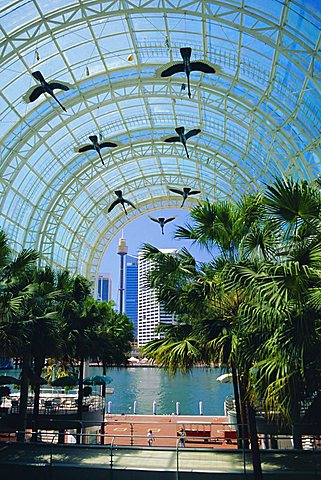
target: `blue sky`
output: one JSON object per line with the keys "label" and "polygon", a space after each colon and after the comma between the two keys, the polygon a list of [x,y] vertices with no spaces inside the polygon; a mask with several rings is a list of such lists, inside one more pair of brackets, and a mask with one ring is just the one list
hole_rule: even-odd
{"label": "blue sky", "polygon": [[[181,248],[185,246],[194,255],[197,260],[206,261],[210,259],[209,255],[204,249],[200,250],[197,246],[192,246],[192,241],[184,241],[174,238],[176,228],[180,225],[184,225],[189,219],[189,210],[181,209],[163,209],[158,211],[154,211],[149,215],[155,218],[162,217],[166,218],[176,216],[175,220],[165,225],[163,236],[161,233],[160,225],[150,220],[148,214],[134,220],[124,228],[124,236],[126,240],[128,248],[128,254],[136,255],[144,243],[149,243],[159,248]],[[119,238],[123,235],[120,231],[110,244],[104,255],[99,272],[107,272],[111,274],[113,283],[112,294],[113,299],[118,303],[119,299],[118,288],[119,290],[119,257],[116,252]]]}

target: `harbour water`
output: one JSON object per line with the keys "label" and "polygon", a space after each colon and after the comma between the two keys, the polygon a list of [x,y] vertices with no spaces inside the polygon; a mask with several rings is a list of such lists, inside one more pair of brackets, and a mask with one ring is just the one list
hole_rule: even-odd
{"label": "harbour water", "polygon": [[[134,414],[134,402],[136,402],[136,413],[142,415],[153,415],[153,403],[156,402],[156,413],[160,415],[170,415],[176,412],[176,402],[179,402],[179,414],[184,415],[199,415],[199,402],[202,402],[203,415],[218,416],[224,414],[224,399],[233,393],[231,383],[222,384],[215,379],[222,374],[222,370],[218,368],[193,368],[190,374],[178,373],[174,376],[170,376],[164,369],[139,366],[141,367],[109,368],[107,373],[113,380],[109,387],[114,388],[114,393],[106,396],[106,410],[109,402],[110,412],[114,414]],[[102,374],[102,367],[89,367],[88,375],[97,375]],[[20,370],[1,370],[0,374],[13,375],[19,378]],[[100,387],[92,387],[94,393],[99,393]],[[14,386],[10,386],[12,392]]]}
{"label": "harbour water", "polygon": [[[149,415],[153,413],[153,402],[156,401],[157,414],[164,415],[176,413],[176,402],[180,402],[180,415],[199,415],[199,402],[202,401],[203,414],[216,416],[224,414],[224,401],[226,397],[232,394],[232,385],[219,383],[216,379],[223,372],[219,368],[193,368],[190,374],[177,373],[173,378],[162,369],[146,367],[129,367],[120,369],[114,368],[108,369],[107,374],[114,379],[110,386],[114,388],[114,393],[107,396],[107,402],[111,400],[111,413],[118,414],[128,414],[133,413],[134,401],[136,401],[136,414]],[[101,374],[102,369],[98,367],[90,367],[89,375]]]}

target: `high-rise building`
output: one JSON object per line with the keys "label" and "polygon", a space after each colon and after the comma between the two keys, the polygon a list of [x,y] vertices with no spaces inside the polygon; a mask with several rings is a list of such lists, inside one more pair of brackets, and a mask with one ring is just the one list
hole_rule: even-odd
{"label": "high-rise building", "polygon": [[[155,333],[155,328],[161,323],[173,324],[175,320],[173,315],[165,312],[161,304],[157,299],[155,290],[150,288],[146,283],[147,274],[153,267],[153,261],[143,258],[143,252],[139,252],[138,255],[138,346],[141,346],[156,338],[160,338],[160,334]],[[174,253],[178,250],[170,249],[162,249],[161,252],[166,253]]]}
{"label": "high-rise building", "polygon": [[134,256],[128,255],[126,256],[125,275],[125,311],[126,315],[130,318],[133,323],[135,327],[134,334],[135,338],[137,338],[138,326],[138,258]]}
{"label": "high-rise building", "polygon": [[97,290],[95,289],[97,293],[96,297],[98,301],[107,301],[111,300],[112,284],[112,282],[110,274],[106,273],[99,273],[97,279]]}

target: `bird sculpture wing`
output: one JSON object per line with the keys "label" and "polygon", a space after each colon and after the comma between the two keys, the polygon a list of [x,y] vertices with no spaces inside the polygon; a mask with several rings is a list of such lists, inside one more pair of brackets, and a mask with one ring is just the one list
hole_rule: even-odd
{"label": "bird sculpture wing", "polygon": [[49,86],[50,86],[52,90],[58,89],[66,91],[72,88],[72,86],[71,85],[67,83],[54,80],[49,82]]}
{"label": "bird sculpture wing", "polygon": [[86,145],[82,146],[76,150],[80,153],[85,152],[91,150],[95,150],[94,146],[92,145]]}
{"label": "bird sculpture wing", "polygon": [[164,224],[165,224],[175,219],[177,217],[170,217],[164,220]]}
{"label": "bird sculpture wing", "polygon": [[96,135],[91,135],[93,136],[89,136],[89,140],[93,143],[98,143],[98,136]]}
{"label": "bird sculpture wing", "polygon": [[186,133],[186,139],[190,139],[189,138],[196,135],[200,133],[202,131],[199,129],[194,129],[190,130],[190,131]]}
{"label": "bird sculpture wing", "polygon": [[32,86],[23,96],[23,100],[28,103],[35,101],[40,95],[44,93],[44,88],[41,86]]}
{"label": "bird sculpture wing", "polygon": [[216,72],[215,68],[206,62],[201,61],[197,61],[195,62],[191,62],[190,67],[192,72],[193,71],[199,71],[205,73],[212,73],[212,74],[216,73]]}
{"label": "bird sculpture wing", "polygon": [[108,214],[109,213],[113,210],[116,205],[120,203],[120,201],[121,200],[117,199],[109,206],[108,210]]}
{"label": "bird sculpture wing", "polygon": [[161,77],[168,77],[177,73],[185,72],[184,71],[184,66],[183,62],[178,62],[180,63],[175,62],[171,62],[164,65],[158,69],[156,71],[156,76]]}
{"label": "bird sculpture wing", "polygon": [[111,142],[102,142],[101,144],[100,142],[100,146],[101,148],[108,147],[113,148],[118,146],[118,144]]}
{"label": "bird sculpture wing", "polygon": [[169,188],[169,191],[182,195],[183,195],[183,192],[181,190],[173,188]]}
{"label": "bird sculpture wing", "polygon": [[195,195],[201,193],[201,191],[193,190],[192,190],[187,194],[190,195]]}
{"label": "bird sculpture wing", "polygon": [[183,126],[175,128],[176,133],[179,135],[183,135],[185,131],[185,128],[186,127]]}
{"label": "bird sculpture wing", "polygon": [[178,136],[173,136],[175,137],[170,137],[166,139],[164,139],[164,142],[171,143],[175,142],[179,142],[180,141],[180,137]]}
{"label": "bird sculpture wing", "polygon": [[45,80],[41,72],[39,71],[34,71],[36,72],[32,72],[32,75],[37,81],[42,82],[42,81],[45,82]]}
{"label": "bird sculpture wing", "polygon": [[123,199],[125,203],[126,203],[135,209],[136,209],[136,206],[130,201],[126,199]]}
{"label": "bird sculpture wing", "polygon": [[157,223],[159,223],[159,219],[157,219],[153,217],[148,216],[150,217],[149,218],[153,221]]}
{"label": "bird sculpture wing", "polygon": [[184,60],[190,60],[191,55],[192,51],[192,48],[190,47],[183,47],[179,49],[181,50],[180,51],[181,55]]}

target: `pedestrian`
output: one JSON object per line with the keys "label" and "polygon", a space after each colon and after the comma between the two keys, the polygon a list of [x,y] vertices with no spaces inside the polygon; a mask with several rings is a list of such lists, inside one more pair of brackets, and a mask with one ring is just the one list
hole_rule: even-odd
{"label": "pedestrian", "polygon": [[153,433],[151,429],[150,428],[147,432],[147,436],[148,444],[149,447],[153,447],[152,446],[154,439]]}
{"label": "pedestrian", "polygon": [[179,438],[179,446],[181,447],[185,447],[186,437],[186,431],[184,426],[182,426],[178,432]]}

